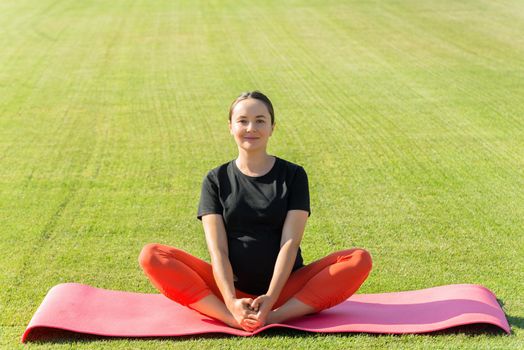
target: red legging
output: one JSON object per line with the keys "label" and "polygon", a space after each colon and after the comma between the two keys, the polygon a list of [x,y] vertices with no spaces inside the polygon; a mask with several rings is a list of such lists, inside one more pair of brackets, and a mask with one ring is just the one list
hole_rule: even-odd
{"label": "red legging", "polygon": [[[316,312],[332,307],[344,301],[357,291],[370,273],[372,266],[371,256],[366,250],[354,248],[333,253],[292,272],[281,292],[279,297],[273,308],[277,308],[293,297],[314,308]],[[179,303],[186,306],[195,302],[212,293],[222,300],[222,296],[214,278],[211,264],[184,251],[170,246],[152,243],[144,246],[139,257],[139,263],[152,283],[162,294]],[[257,296],[235,289],[237,298],[254,298]]]}

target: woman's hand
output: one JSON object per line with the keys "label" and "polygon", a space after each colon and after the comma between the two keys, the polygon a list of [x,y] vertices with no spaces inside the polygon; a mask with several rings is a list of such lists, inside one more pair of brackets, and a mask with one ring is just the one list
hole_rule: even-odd
{"label": "woman's hand", "polygon": [[258,322],[257,328],[261,327],[265,325],[267,320],[267,317],[273,306],[276,300],[268,295],[264,294],[264,295],[259,296],[252,301],[250,306],[256,313],[255,318]]}
{"label": "woman's hand", "polygon": [[240,327],[247,331],[251,332],[258,328],[259,324],[258,320],[256,316],[256,311],[251,308],[251,304],[253,303],[253,299],[249,298],[241,298],[239,299],[233,299],[228,303],[226,304],[228,309],[229,310]]}

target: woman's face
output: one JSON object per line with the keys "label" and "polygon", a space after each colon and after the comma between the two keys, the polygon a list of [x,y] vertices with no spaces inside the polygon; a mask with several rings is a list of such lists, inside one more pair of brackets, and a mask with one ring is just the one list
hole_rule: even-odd
{"label": "woman's face", "polygon": [[266,149],[267,143],[269,138],[272,134],[274,126],[271,123],[271,117],[265,103],[259,100],[252,98],[248,98],[237,103],[232,112],[231,120],[229,123],[230,134],[234,136],[235,141],[239,147],[247,151],[252,151]]}

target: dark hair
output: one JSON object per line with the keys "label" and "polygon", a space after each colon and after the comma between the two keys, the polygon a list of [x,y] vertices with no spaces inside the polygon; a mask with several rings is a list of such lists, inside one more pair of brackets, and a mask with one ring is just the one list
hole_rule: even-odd
{"label": "dark hair", "polygon": [[229,112],[229,121],[231,121],[232,116],[232,112],[237,103],[241,101],[246,99],[251,98],[257,99],[263,102],[266,106],[268,110],[271,117],[271,123],[273,126],[274,122],[274,110],[271,102],[268,97],[261,92],[257,90],[253,90],[255,91],[244,92],[239,95],[233,102],[230,107]]}

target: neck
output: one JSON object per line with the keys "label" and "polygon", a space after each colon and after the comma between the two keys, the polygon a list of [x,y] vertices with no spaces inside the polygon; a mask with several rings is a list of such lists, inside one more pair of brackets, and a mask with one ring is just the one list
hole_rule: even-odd
{"label": "neck", "polygon": [[258,172],[266,167],[268,163],[272,158],[272,157],[268,155],[265,149],[259,151],[249,152],[243,149],[239,149],[239,154],[236,161],[237,165],[240,169],[245,169],[251,172]]}

